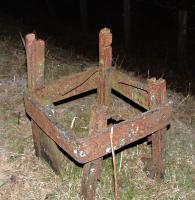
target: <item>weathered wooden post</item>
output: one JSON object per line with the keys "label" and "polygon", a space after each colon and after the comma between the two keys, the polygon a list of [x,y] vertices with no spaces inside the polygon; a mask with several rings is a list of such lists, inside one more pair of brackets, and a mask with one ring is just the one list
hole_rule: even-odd
{"label": "weathered wooden post", "polygon": [[[26,48],[27,64],[28,84],[28,88],[29,92],[36,96],[36,90],[40,89],[44,87],[44,78],[45,56],[45,42],[42,40],[38,40],[35,38],[35,34],[27,34],[25,40],[26,38]],[[63,164],[62,164],[64,159],[63,155],[59,150],[55,142],[45,134],[32,118],[31,122],[32,124],[32,132],[34,143],[36,156],[43,158],[50,164],[54,171],[58,174],[63,175]],[[52,103],[48,104],[47,100],[47,105],[43,105],[47,107],[52,105]]]}
{"label": "weathered wooden post", "polygon": [[[151,169],[155,170],[151,172],[151,177],[155,178],[158,180],[163,177],[163,158],[164,138],[164,134],[166,130],[166,127],[162,129],[153,134],[152,134],[151,138],[152,144],[152,162],[153,168]],[[149,108],[152,109],[165,105],[166,101],[167,103],[166,94],[166,81],[163,79],[156,80],[156,78],[155,78],[148,79],[149,103]]]}

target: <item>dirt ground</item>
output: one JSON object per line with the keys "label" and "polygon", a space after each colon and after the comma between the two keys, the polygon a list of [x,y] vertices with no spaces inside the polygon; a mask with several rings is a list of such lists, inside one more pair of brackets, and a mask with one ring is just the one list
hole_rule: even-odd
{"label": "dirt ground", "polygon": [[[43,160],[36,157],[33,144],[30,119],[26,115],[23,102],[23,93],[26,86],[27,77],[26,70],[25,52],[21,42],[18,36],[16,38],[0,37],[0,138],[0,200],[61,200],[82,199],[80,189],[82,170],[68,159],[64,170],[66,175],[62,178],[58,177]],[[170,128],[166,135],[166,145],[164,154],[165,166],[165,173],[164,180],[157,183],[155,180],[149,179],[144,171],[144,164],[141,159],[142,156],[147,156],[150,152],[150,147],[145,143],[140,145],[136,145],[116,155],[119,181],[119,195],[121,200],[128,200],[132,199],[137,200],[148,199],[169,200],[195,200],[195,98],[189,93],[185,96],[172,91],[168,91],[168,97],[173,106],[173,114]],[[77,55],[71,52],[66,52],[54,46],[49,46],[46,52],[47,63],[46,76],[48,83],[62,75],[80,71],[80,64],[90,65],[94,65],[81,56]],[[97,190],[97,199],[106,200],[114,199],[113,185],[114,186],[112,161],[110,157],[104,160],[104,166],[102,180],[99,184]],[[70,105],[74,108],[68,111],[70,118],[65,121],[70,124],[73,118],[78,115],[78,111],[86,115],[91,101],[95,96],[91,96]],[[87,122],[88,118],[82,118],[81,114],[75,122],[77,129],[87,129]],[[120,100],[116,100],[116,105],[121,104]]]}

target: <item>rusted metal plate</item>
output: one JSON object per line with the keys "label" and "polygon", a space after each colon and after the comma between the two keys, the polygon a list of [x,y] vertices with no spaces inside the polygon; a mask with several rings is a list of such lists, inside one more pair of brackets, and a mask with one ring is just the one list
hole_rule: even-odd
{"label": "rusted metal plate", "polygon": [[149,109],[149,105],[148,107],[149,101],[149,97],[147,89],[147,85],[136,81],[131,80],[130,77],[121,72],[117,70],[112,70],[111,77],[111,87],[118,92],[129,99],[146,109]]}
{"label": "rusted metal plate", "polygon": [[95,69],[88,70],[87,72],[82,72],[66,77],[62,77],[61,79],[54,81],[54,82],[47,85],[43,88],[39,90],[35,91],[39,99],[44,99],[45,97],[51,99],[52,102],[56,102],[85,92],[92,90],[97,88],[98,78],[98,73],[99,69],[95,68]]}
{"label": "rusted metal plate", "polygon": [[53,140],[63,149],[76,160],[80,163],[79,158],[82,157],[82,151],[80,155],[79,156],[78,148],[79,150],[79,145],[77,145],[77,141],[76,138],[73,133],[72,133],[67,129],[66,129],[60,124],[58,122],[52,112],[52,111],[44,107],[43,107],[37,102],[33,98],[30,94],[25,93],[24,95],[24,99],[26,111],[32,119],[32,120],[36,121],[37,125]]}
{"label": "rusted metal plate", "polygon": [[61,175],[63,178],[64,170],[64,155],[59,149],[56,143],[45,134],[41,128],[32,120],[32,130],[34,143],[36,156],[42,158],[49,164],[56,174]]}
{"label": "rusted metal plate", "polygon": [[34,120],[31,121],[32,127],[32,134],[34,143],[35,151],[36,156],[39,157],[41,156],[42,147],[41,146],[40,129],[41,128],[39,128]]}
{"label": "rusted metal plate", "polygon": [[[160,108],[155,109],[144,113],[132,120],[125,121],[113,126],[113,143],[115,150],[119,149],[129,144],[139,140],[165,127],[169,124],[169,119],[171,115],[171,111],[169,106],[167,104],[167,106]],[[79,139],[78,141],[80,145],[80,150],[84,152],[87,156],[83,158],[83,161],[86,162],[103,156],[110,153],[111,151],[110,142],[109,144],[110,138],[110,128],[108,128],[104,130],[97,136],[93,136],[83,139]]]}

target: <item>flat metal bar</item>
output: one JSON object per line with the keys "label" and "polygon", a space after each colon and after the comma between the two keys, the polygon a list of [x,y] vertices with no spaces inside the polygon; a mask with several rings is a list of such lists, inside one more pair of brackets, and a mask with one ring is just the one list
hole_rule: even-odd
{"label": "flat metal bar", "polygon": [[[110,141],[110,128],[104,129],[101,131],[93,130],[98,132],[92,136],[85,138],[78,138],[72,133],[64,128],[55,118],[47,109],[43,107],[35,101],[33,97],[26,94],[24,96],[26,111],[29,115],[48,136],[52,139],[64,150],[73,158],[80,163],[86,163],[101,157],[111,152]],[[159,130],[168,125],[171,111],[169,106],[164,106],[166,107],[157,108],[149,111],[142,114],[138,117],[131,121],[130,120],[122,122],[118,125],[114,125],[114,131],[113,142],[115,149],[119,149],[124,146],[143,138]]]}
{"label": "flat metal bar", "polygon": [[147,86],[137,81],[131,80],[130,77],[121,72],[117,70],[113,70],[111,74],[112,80],[111,87],[118,92],[124,96],[128,98],[139,105],[146,109],[148,109],[148,98]]}
{"label": "flat metal bar", "polygon": [[99,70],[99,68],[94,68],[96,69],[92,69],[85,72],[81,72],[70,76],[61,78],[62,79],[57,80],[41,89],[36,92],[37,95],[40,99],[45,97],[51,99],[52,102],[56,102],[70,97],[76,95],[92,90],[97,88],[97,79],[99,75],[99,73],[97,73]]}
{"label": "flat metal bar", "polygon": [[24,95],[24,100],[26,111],[33,121],[35,121],[38,126],[53,140],[64,150],[78,162],[82,162],[82,158],[80,161],[79,158],[83,155],[79,155],[78,152],[79,145],[77,143],[76,136],[68,130],[67,130],[60,124],[58,122],[50,111],[40,105],[39,104],[39,103],[35,101],[33,97],[26,93]]}
{"label": "flat metal bar", "polygon": [[143,82],[136,81],[131,79],[130,76],[129,76],[122,72],[116,69],[114,69],[113,68],[112,73],[113,82],[116,82],[120,84],[125,84],[130,86],[144,91],[147,92],[148,89],[147,84],[141,83]]}
{"label": "flat metal bar", "polygon": [[[146,112],[142,114],[138,117],[131,121],[129,120],[113,126],[113,141],[114,149],[116,150],[121,148],[129,144],[139,140],[165,127],[169,124],[169,119],[171,115],[171,110],[169,106],[154,109]],[[92,160],[96,159],[105,155],[111,153],[110,138],[110,128],[108,128],[104,130],[98,135],[92,136],[88,138],[83,139],[79,139],[80,146],[80,150],[84,152],[87,156],[83,158],[83,162],[88,162]]]}

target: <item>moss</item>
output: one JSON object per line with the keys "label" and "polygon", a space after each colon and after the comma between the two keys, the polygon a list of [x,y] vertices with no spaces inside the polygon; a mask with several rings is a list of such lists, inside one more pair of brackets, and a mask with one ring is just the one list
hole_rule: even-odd
{"label": "moss", "polygon": [[22,154],[24,153],[24,149],[31,143],[31,139],[30,137],[26,137],[28,138],[20,139],[12,138],[9,142],[8,149],[13,152],[17,154]]}
{"label": "moss", "polygon": [[56,198],[57,194],[55,193],[49,193],[48,195],[47,193],[44,200],[56,200]]}
{"label": "moss", "polygon": [[42,179],[43,182],[47,182],[51,181],[51,177],[49,176],[46,176],[42,177]]}
{"label": "moss", "polygon": [[71,130],[76,136],[81,137],[85,137],[87,136],[89,131],[88,127],[90,119],[90,113],[91,113],[90,109],[92,104],[95,100],[95,95],[91,95],[81,100],[80,104],[76,103],[75,101],[65,104],[63,104],[59,106],[56,108],[57,110],[62,108],[62,109],[66,110],[62,114],[58,116],[58,119],[62,125],[68,129],[70,129],[72,124],[73,120],[75,120],[73,126]]}
{"label": "moss", "polygon": [[128,190],[128,191],[121,195],[121,199],[124,200],[130,200],[134,198],[136,193],[137,192],[133,189],[135,188],[132,188]]}

